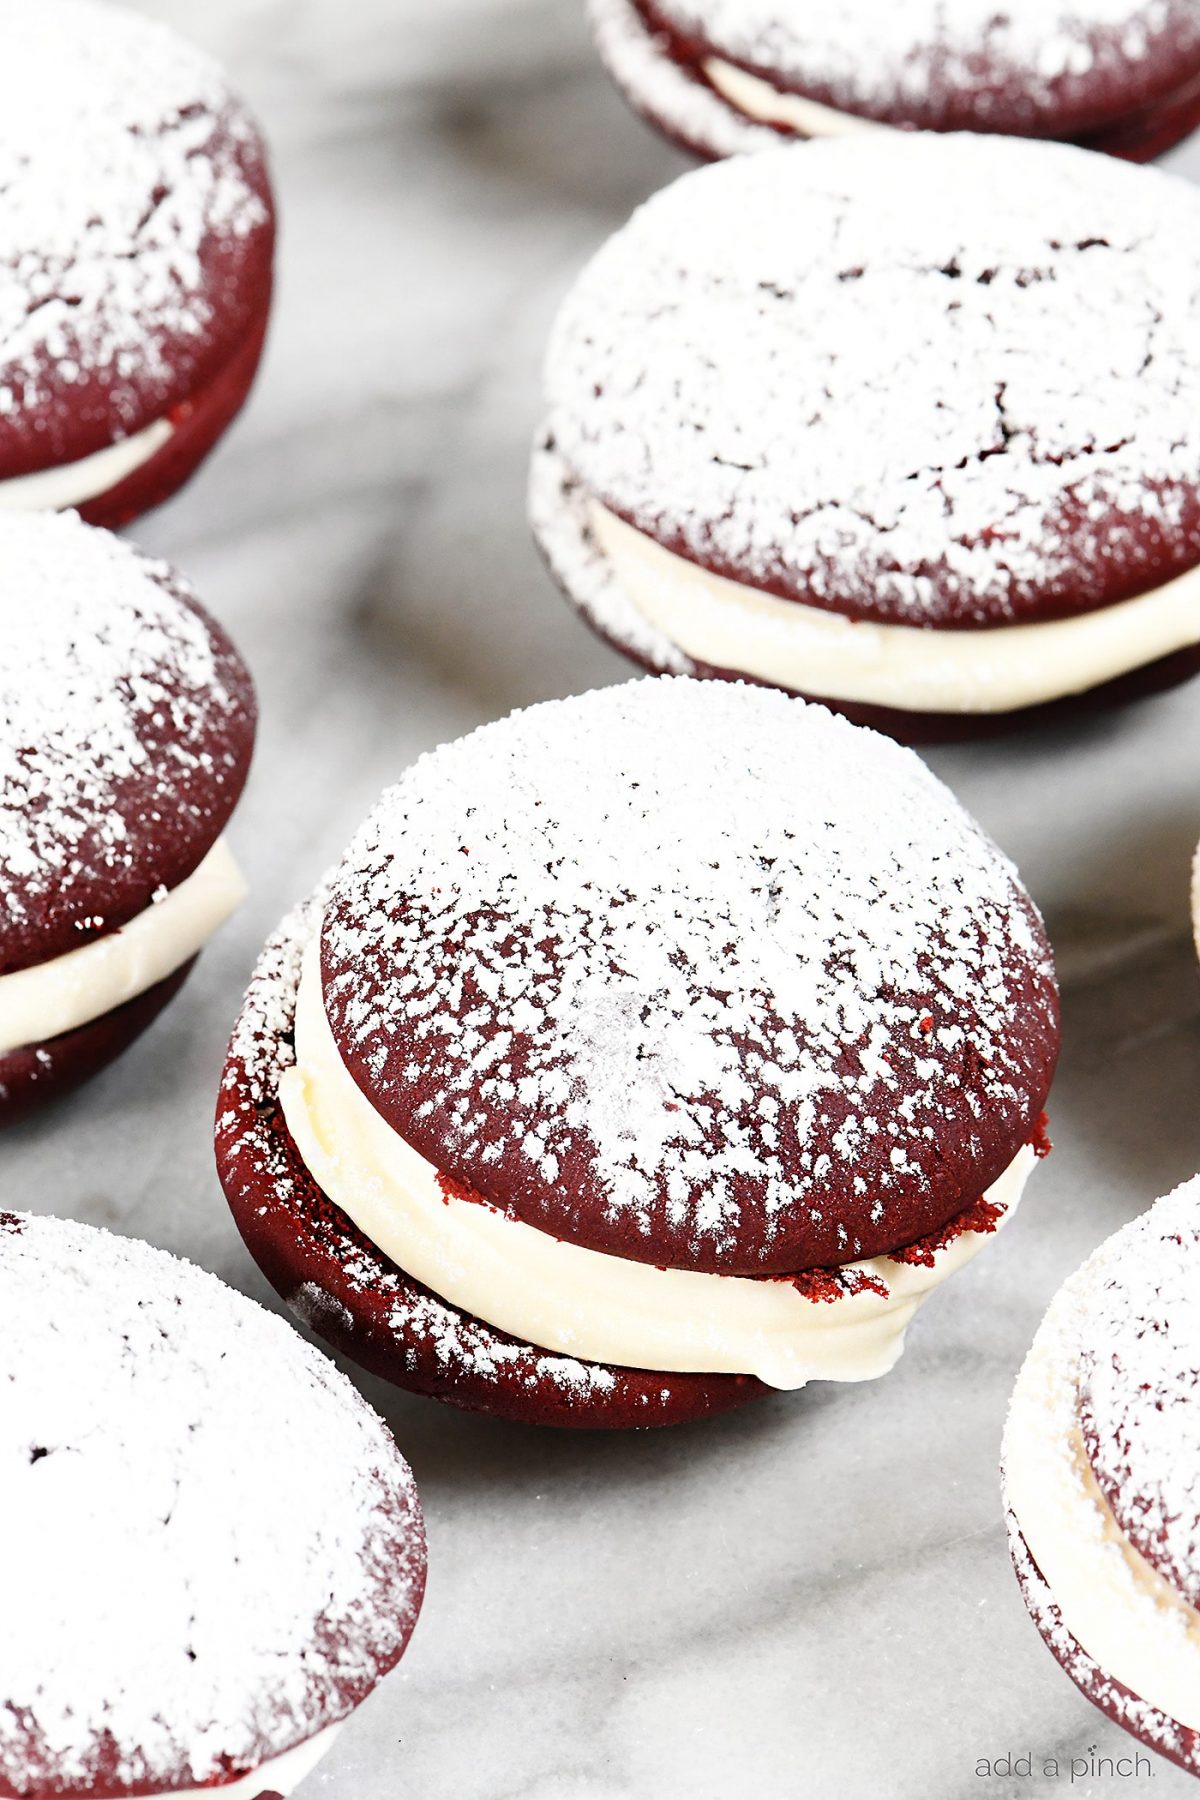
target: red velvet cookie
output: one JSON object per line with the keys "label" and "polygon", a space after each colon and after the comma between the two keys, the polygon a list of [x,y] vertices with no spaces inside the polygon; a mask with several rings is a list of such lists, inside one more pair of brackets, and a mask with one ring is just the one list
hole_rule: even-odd
{"label": "red velvet cookie", "polygon": [[88,1075],[135,1037],[182,982],[194,955],[240,897],[240,880],[220,837],[244,785],[254,743],[256,712],[251,680],[233,645],[171,569],[71,515],[33,514],[0,517],[0,609],[5,613],[0,658],[0,1122],[7,1122]]}
{"label": "red velvet cookie", "polygon": [[814,138],[856,134],[879,126],[1018,135],[1066,140],[1138,161],[1160,154],[1200,124],[1200,7],[1190,0],[1015,0],[999,9],[992,0],[920,0],[899,7],[890,0],[842,0],[822,7],[797,0],[588,0],[592,26],[603,61],[634,110],[692,153],[709,159],[769,147],[784,137]]}
{"label": "red velvet cookie", "polygon": [[118,525],[168,497],[188,478],[238,411],[250,389],[264,341],[271,298],[274,216],[264,148],[255,124],[211,60],[155,21],[98,0],[1,0],[0,32],[5,48],[5,101],[0,122],[0,501],[4,508],[77,507],[91,522]]}
{"label": "red velvet cookie", "polygon": [[1048,1312],[1016,1386],[1005,1437],[1004,1470],[1010,1536],[1017,1573],[1034,1622],[1069,1676],[1104,1712],[1145,1742],[1200,1775],[1200,1349],[1195,1293],[1200,1273],[1200,1183],[1193,1180],[1116,1234],[1067,1282]]}
{"label": "red velvet cookie", "polygon": [[[644,681],[518,714],[422,759],[379,803],[326,893],[271,946],[232,1044],[217,1132],[220,1171],[243,1232],[279,1291],[306,1306],[349,1352],[407,1384],[501,1411],[557,1422],[645,1424],[647,1370],[666,1423],[761,1391],[727,1378],[756,1375],[785,1388],[819,1375],[856,1380],[890,1366],[915,1305],[1012,1210],[1031,1161],[1059,1043],[1054,977],[1040,921],[1011,868],[914,757],[879,738],[763,688]],[[569,1393],[549,1374],[487,1387],[472,1356],[431,1345],[432,1327],[413,1324],[413,1294],[462,1328],[524,1347],[530,1363],[604,1365],[602,1393]],[[854,1360],[852,1373],[825,1341],[836,1320]]]}
{"label": "red velvet cookie", "polygon": [[3,1213],[0,1217],[0,1290],[6,1327],[0,1354],[0,1435],[9,1554],[0,1649],[0,1795],[27,1800],[121,1800],[128,1796],[216,1794],[235,1800],[273,1800],[300,1783],[347,1717],[403,1655],[420,1607],[425,1577],[425,1534],[411,1474],[386,1429],[342,1375],[286,1325],[206,1273],[146,1245],[57,1219]]}
{"label": "red velvet cookie", "polygon": [[650,668],[764,681],[921,734],[933,726],[971,730],[1190,671],[1200,643],[1200,430],[1199,292],[1180,223],[1200,216],[1193,187],[1061,145],[927,136],[832,141],[714,165],[680,180],[642,207],[586,268],[559,314],[546,363],[549,418],[534,453],[530,513],[554,577],[591,624]]}

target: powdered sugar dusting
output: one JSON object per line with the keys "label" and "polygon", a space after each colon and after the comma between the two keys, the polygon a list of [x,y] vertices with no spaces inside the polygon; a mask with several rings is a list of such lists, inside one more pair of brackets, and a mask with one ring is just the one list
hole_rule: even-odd
{"label": "powdered sugar dusting", "polygon": [[1188,248],[1200,223],[1200,198],[1188,185],[1062,145],[897,134],[794,146],[701,169],[657,195],[594,257],[561,311],[547,358],[548,429],[565,461],[595,496],[671,549],[735,579],[811,604],[904,624],[979,625],[1086,610],[1140,592],[1200,560],[1200,277]]}
{"label": "powdered sugar dusting", "polygon": [[[1196,1735],[1116,1679],[1073,1636],[1071,1608],[1085,1590],[1103,1597],[1106,1648],[1098,1646],[1096,1608],[1079,1628],[1097,1655],[1126,1669],[1186,1670],[1197,1654],[1189,1607],[1200,1595],[1200,1544],[1197,1537],[1200,1366],[1194,1296],[1200,1261],[1200,1179],[1196,1177],[1114,1234],[1067,1280],[1051,1302],[1015,1388],[1005,1433],[1003,1462],[1014,1560],[1032,1616],[1068,1673],[1112,1718],[1187,1765],[1198,1769]],[[1148,1662],[1147,1644],[1157,1645],[1156,1659]]]}
{"label": "powdered sugar dusting", "polygon": [[0,1235],[0,1298],[6,1327],[0,1353],[0,1432],[6,1528],[5,1627],[0,1640],[0,1785],[17,1794],[186,1786],[228,1779],[306,1739],[350,1710],[398,1656],[412,1628],[424,1578],[423,1536],[410,1474],[384,1427],[331,1365],[282,1323],[200,1270],[140,1244],[59,1220],[9,1218]]}
{"label": "powdered sugar dusting", "polygon": [[228,297],[214,291],[204,260],[213,240],[244,240],[270,223],[267,210],[254,185],[262,154],[254,127],[233,99],[217,66],[158,22],[97,0],[1,0],[0,36],[5,48],[5,98],[0,121],[0,416],[31,411],[100,381],[117,424],[141,421],[148,393],[171,390],[180,357],[195,349]]}
{"label": "powdered sugar dusting", "polygon": [[[248,693],[183,584],[164,563],[152,561],[108,533],[87,527],[73,515],[0,516],[0,968],[38,927],[50,905],[80,912],[97,883],[143,859],[143,833],[203,832],[205,808],[192,790],[198,780],[206,790],[231,777],[236,761],[222,734],[245,717]],[[81,937],[108,922],[79,916],[75,922]]]}
{"label": "powdered sugar dusting", "polygon": [[837,5],[813,5],[810,0],[654,0],[646,10],[730,60],[778,77],[779,84],[848,111],[936,126],[950,98],[960,124],[976,129],[1056,130],[1065,109],[1094,114],[1101,83],[1114,81],[1127,109],[1137,104],[1145,85],[1166,63],[1181,85],[1200,46],[1200,18],[1193,0],[1004,0],[904,0],[837,0]]}
{"label": "powdered sugar dusting", "polygon": [[[570,1406],[613,1395],[620,1379],[613,1370],[521,1343],[464,1314],[418,1286],[357,1235],[348,1220],[339,1219],[336,1244],[338,1295],[311,1279],[301,1282],[288,1294],[289,1304],[313,1329],[327,1336],[335,1326],[343,1337],[353,1335],[363,1308],[379,1309],[418,1386],[438,1377],[447,1383],[447,1400],[464,1377],[483,1388],[515,1387],[545,1403],[547,1394]],[[296,1210],[296,1179],[311,1185],[286,1136],[273,1131],[280,1075],[295,1062],[292,1038],[296,996],[305,949],[323,914],[331,887],[328,880],[286,918],[263,949],[230,1043],[217,1130],[219,1155],[246,1180],[265,1175],[273,1200],[287,1212],[292,1233],[309,1228],[320,1239],[319,1223]]]}
{"label": "powdered sugar dusting", "polygon": [[349,851],[326,912],[323,944],[327,1011],[351,1070],[394,1126],[448,1175],[566,1237],[615,1232],[625,1253],[684,1265],[792,1270],[894,1248],[963,1209],[1011,1160],[1039,1112],[1058,1036],[1053,977],[1040,925],[1011,868],[911,752],[775,692],[682,679],[641,682],[531,709],[425,757],[385,796]]}
{"label": "powdered sugar dusting", "polygon": [[1200,1311],[1195,1300],[1200,1279],[1200,1181],[1199,1177],[1180,1188],[1110,1242],[1094,1271],[1089,1293],[1080,1380],[1082,1410],[1093,1468],[1127,1534],[1194,1604],[1200,1601]]}

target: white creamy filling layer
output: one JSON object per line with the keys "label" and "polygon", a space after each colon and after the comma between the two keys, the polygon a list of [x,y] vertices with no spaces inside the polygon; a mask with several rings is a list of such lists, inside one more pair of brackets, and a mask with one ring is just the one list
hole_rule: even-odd
{"label": "white creamy filling layer", "polygon": [[117,931],[43,963],[0,976],[0,1055],[53,1038],[100,1018],[171,975],[200,950],[246,896],[246,885],[224,840],[220,838],[193,873]]}
{"label": "white creamy filling layer", "polygon": [[1059,1329],[1058,1320],[1070,1320],[1070,1292],[1055,1300],[1022,1370],[1014,1391],[1003,1447],[1006,1497],[1031,1554],[1046,1581],[1066,1628],[1098,1667],[1168,1717],[1189,1728],[1200,1729],[1200,1615],[1139,1553],[1125,1536],[1099,1488],[1086,1454],[1076,1410],[1077,1365],[1064,1348],[1070,1327]]}
{"label": "white creamy filling layer", "polygon": [[[435,1168],[389,1126],[361,1091],[340,1057],[323,1005],[317,936],[307,949],[295,1015],[296,1065],[282,1076],[279,1093],[287,1125],[303,1161],[320,1187],[391,1260],[446,1301],[527,1343],[584,1360],[650,1370],[754,1375],[775,1388],[795,1389],[812,1379],[860,1381],[884,1374],[899,1360],[907,1324],[931,1291],[978,1252],[988,1234],[963,1233],[924,1267],[878,1258],[848,1265],[846,1275],[861,1274],[883,1285],[883,1292],[866,1289],[831,1302],[808,1299],[787,1279],[762,1280],[656,1267],[570,1244],[483,1204],[444,1193]],[[1027,1145],[992,1189],[987,1198],[1014,1211],[1036,1155]]]}
{"label": "white creamy filling layer", "polygon": [[0,510],[62,510],[82,505],[114,488],[151,460],[173,435],[174,427],[168,419],[155,422],[138,433],[77,461],[0,482]]}
{"label": "white creamy filling layer", "polygon": [[744,116],[764,124],[780,126],[806,137],[828,137],[891,129],[875,121],[841,111],[776,88],[765,80],[719,58],[711,57],[702,62],[703,73],[714,89]]}
{"label": "white creamy filling layer", "polygon": [[677,556],[594,501],[589,504],[589,526],[623,591],[646,620],[692,658],[814,696],[912,711],[969,714],[1001,713],[1082,692],[1200,642],[1200,568],[1190,570],[1144,595],[1068,619],[967,630],[933,629],[856,620],[777,597],[710,572]]}

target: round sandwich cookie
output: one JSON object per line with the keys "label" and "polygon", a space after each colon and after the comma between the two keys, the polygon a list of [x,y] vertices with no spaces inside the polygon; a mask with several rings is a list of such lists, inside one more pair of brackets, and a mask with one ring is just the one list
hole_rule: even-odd
{"label": "round sandwich cookie", "polygon": [[1200,196],[1191,185],[1060,144],[924,135],[834,140],[716,164],[684,177],[644,205],[586,267],[559,313],[546,363],[548,418],[534,450],[530,504],[535,534],[559,586],[601,634],[651,670],[750,679],[815,698],[907,739],[934,739],[1040,720],[1052,709],[1102,704],[1178,680],[1200,666],[1200,283],[1187,247],[1200,223]]}
{"label": "round sandwich cookie", "polygon": [[1026,1604],[1047,1645],[1076,1684],[1103,1712],[1146,1744],[1200,1776],[1200,1313],[1195,1302],[1200,1275],[1200,1177],[1185,1184],[1110,1238],[1060,1289],[1039,1329],[1014,1391],[1004,1440],[1003,1473],[1011,1550]]}
{"label": "round sandwich cookie", "polygon": [[1200,125],[1200,4],[1195,0],[1008,0],[1002,8],[990,0],[839,0],[833,5],[812,5],[809,0],[587,0],[600,57],[633,109],[686,150],[708,159],[773,147],[783,138],[818,139],[896,128],[1007,134],[1069,141],[1141,162],[1162,153]]}
{"label": "round sandwich cookie", "polygon": [[180,987],[197,953],[244,896],[243,880],[221,835],[242,791],[253,749],[257,713],[251,679],[232,644],[173,570],[71,514],[29,514],[0,517],[0,1125],[7,1124],[82,1081],[126,1047]]}
{"label": "round sandwich cookie", "polygon": [[523,711],[423,757],[380,801],[330,881],[268,944],[231,1044],[216,1122],[219,1172],[243,1235],[268,1277],[313,1326],[378,1374],[461,1405],[558,1426],[673,1424],[816,1379],[863,1381],[893,1367],[915,1309],[1011,1216],[1044,1139],[1042,1113],[1058,1050],[1058,999],[1043,927],[1014,870],[910,751],[769,689],[680,680],[642,681]]}
{"label": "round sandwich cookie", "polygon": [[425,1584],[425,1531],[411,1473],[384,1425],[341,1374],[288,1325],[200,1269],[145,1244],[60,1219],[0,1213],[0,1291],[6,1328],[0,1354],[0,1446],[10,1558],[5,1577],[5,1630],[0,1635],[0,1794],[12,1800],[125,1800],[125,1796],[284,1800],[328,1750],[343,1723],[402,1656],[415,1624]]}
{"label": "round sandwich cookie", "polygon": [[103,0],[0,0],[0,39],[5,49],[5,103],[0,115],[0,510],[78,508],[91,522],[117,526],[166,499],[188,478],[237,414],[249,391],[263,348],[271,299],[274,215],[264,148],[255,124],[214,63],[161,24]]}

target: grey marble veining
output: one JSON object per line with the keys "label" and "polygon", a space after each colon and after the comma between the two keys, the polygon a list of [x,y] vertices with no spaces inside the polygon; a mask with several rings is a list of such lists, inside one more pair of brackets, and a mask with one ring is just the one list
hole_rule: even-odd
{"label": "grey marble veining", "polygon": [[[1200,985],[1188,936],[1187,861],[1200,829],[1200,687],[1085,726],[935,753],[931,761],[1014,857],[1046,912],[1065,980],[1066,1052],[1052,1107],[1056,1148],[1012,1229],[928,1306],[893,1377],[862,1388],[816,1388],[705,1426],[637,1437],[555,1435],[469,1418],[364,1381],[416,1468],[429,1518],[431,1566],[427,1608],[403,1669],[362,1709],[301,1800],[793,1800],[929,1800],[1191,1792],[1190,1780],[1157,1758],[1150,1781],[977,1777],[981,1757],[1121,1755],[1134,1747],[1074,1692],[1027,1621],[1005,1554],[994,1466],[1005,1403],[1017,1365],[1054,1287],[1100,1238],[1200,1165]],[[3,1202],[82,1216],[183,1252],[273,1304],[233,1231],[211,1167],[210,1119],[225,1037],[261,938],[340,850],[379,788],[419,751],[516,705],[618,679],[628,671],[560,605],[528,541],[522,513],[526,447],[538,417],[537,358],[555,303],[586,254],[629,208],[684,165],[628,116],[593,61],[575,0],[157,0],[153,6],[224,56],[260,109],[274,143],[283,210],[281,288],[267,366],[248,414],[190,490],[139,529],[142,540],[181,563],[233,631],[256,671],[264,714],[258,762],[233,834],[253,895],[153,1034],[94,1086],[0,1146]],[[1200,175],[1200,145],[1173,160]]]}

